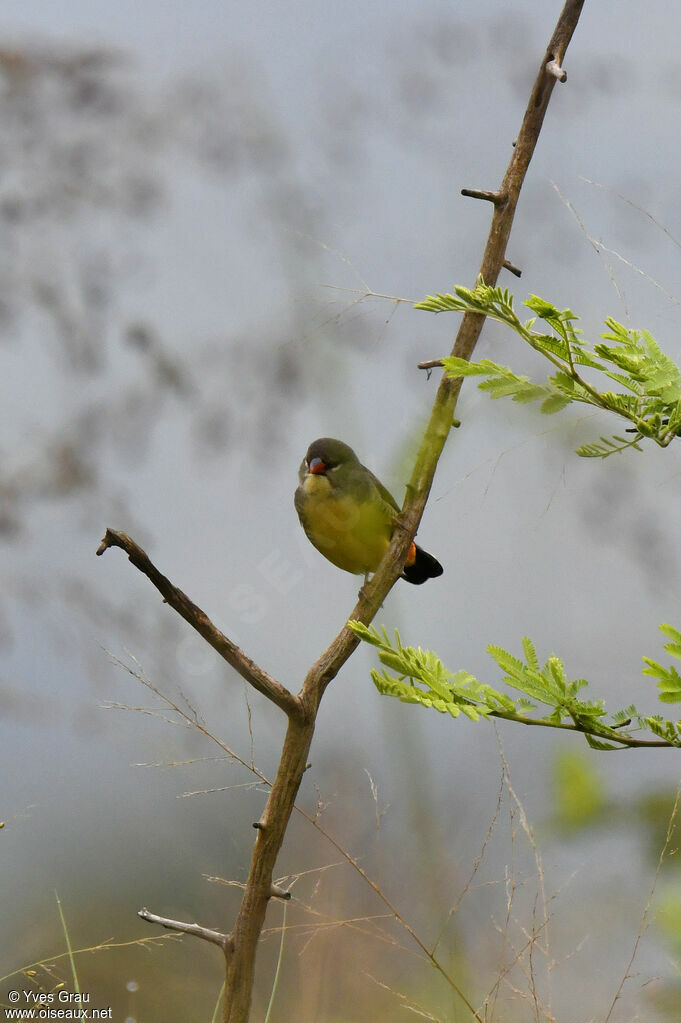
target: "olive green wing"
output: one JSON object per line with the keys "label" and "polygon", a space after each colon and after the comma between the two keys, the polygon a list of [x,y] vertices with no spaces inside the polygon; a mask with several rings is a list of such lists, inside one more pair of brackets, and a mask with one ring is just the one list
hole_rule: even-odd
{"label": "olive green wing", "polygon": [[295,508],[302,525],[303,523],[305,499],[305,494],[302,486],[299,486],[294,493],[294,504]]}
{"label": "olive green wing", "polygon": [[371,471],[365,467],[362,467],[378,492],[383,501],[390,508],[391,518],[395,518],[395,513],[399,513],[401,510],[397,503],[389,491]]}

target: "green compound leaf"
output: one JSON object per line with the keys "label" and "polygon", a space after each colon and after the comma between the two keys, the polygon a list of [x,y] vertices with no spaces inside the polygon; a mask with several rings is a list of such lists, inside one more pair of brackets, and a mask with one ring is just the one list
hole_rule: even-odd
{"label": "green compound leaf", "polygon": [[[673,664],[667,668],[651,658],[643,656],[643,660],[647,667],[642,670],[644,675],[658,679],[659,698],[662,703],[674,703],[681,702],[681,676]],[[668,624],[659,625],[660,631],[671,640],[663,646],[666,652],[677,659],[681,658],[681,631]]]}
{"label": "green compound leaf", "polygon": [[641,438],[641,434],[637,434],[635,438],[629,440],[615,435],[612,440],[604,437],[600,438],[602,444],[595,444],[595,443],[583,445],[576,449],[576,453],[583,457],[594,457],[605,458],[631,447],[635,448],[638,452],[642,450],[638,442]]}
{"label": "green compound leaf", "polygon": [[[542,667],[530,638],[522,639],[524,661],[499,646],[490,645],[487,650],[504,674],[503,681],[521,694],[514,698],[479,680],[464,669],[451,673],[434,652],[404,645],[397,631],[392,642],[385,628],[369,627],[350,620],[347,626],[364,641],[377,648],[383,670],[372,669],[371,678],[379,693],[457,717],[463,714],[472,721],[497,716],[520,723],[566,728],[582,732],[589,746],[604,752],[651,742],[631,735],[631,728],[650,731],[667,745],[681,747],[681,722],[668,721],[658,715],[642,716],[633,704],[613,714],[608,722],[603,700],[581,700],[578,694],[589,686],[585,678],[569,679],[561,659],[552,654]],[[659,698],[662,703],[681,702],[681,676],[673,666],[667,668],[645,656],[643,674],[658,678]],[[668,624],[659,627],[670,641],[664,648],[674,657],[681,658],[681,631]],[[539,704],[549,709],[545,717],[527,716],[527,712],[536,711]]]}
{"label": "green compound leaf", "polygon": [[[446,372],[453,377],[484,376],[478,387],[494,398],[510,397],[519,404],[539,401],[542,414],[555,414],[573,402],[581,402],[624,419],[631,424],[632,439],[615,435],[612,439],[601,437],[600,442],[581,445],[577,450],[579,456],[602,459],[631,448],[641,452],[640,441],[646,437],[665,448],[681,431],[681,370],[664,353],[647,330],[630,330],[610,317],[605,321],[607,329],[600,342],[589,348],[575,324],[577,317],[570,309],[561,309],[535,294],[524,303],[536,316],[522,324],[513,310],[513,295],[507,289],[493,288],[479,280],[474,290],[456,286],[453,294],[429,296],[415,307],[438,312],[451,311],[483,314],[508,326],[538,353],[551,362],[556,371],[544,384],[514,373],[511,368],[486,359],[473,364],[452,356],[441,360]],[[580,376],[581,366],[590,368],[609,385],[605,388]],[[533,328],[538,320],[553,333],[539,332]],[[613,382],[623,390],[610,390]]]}

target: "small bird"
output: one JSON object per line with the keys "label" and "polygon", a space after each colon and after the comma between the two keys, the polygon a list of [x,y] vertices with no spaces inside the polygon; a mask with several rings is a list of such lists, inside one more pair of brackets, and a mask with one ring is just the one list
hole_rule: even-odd
{"label": "small bird", "polygon": [[[350,573],[367,575],[376,570],[390,543],[395,521],[401,510],[393,497],[370,470],[361,464],[354,451],[342,441],[322,437],[311,444],[299,469],[299,484],[294,497],[295,507],[302,526],[310,542],[333,564]],[[401,577],[414,584],[420,584],[443,573],[443,568],[437,560],[412,542]]]}

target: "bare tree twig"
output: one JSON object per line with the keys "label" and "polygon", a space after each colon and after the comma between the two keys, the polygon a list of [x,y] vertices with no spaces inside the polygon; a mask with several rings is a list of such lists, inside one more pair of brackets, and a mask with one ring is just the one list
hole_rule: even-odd
{"label": "bare tree twig", "polygon": [[491,202],[496,206],[502,204],[504,201],[504,197],[501,192],[477,189],[461,188],[461,195],[465,197],[469,197]]}
{"label": "bare tree twig", "polygon": [[99,557],[109,548],[115,546],[124,550],[132,564],[148,577],[169,605],[189,623],[241,676],[246,681],[275,704],[290,717],[301,717],[302,707],[299,699],[258,665],[216,627],[202,610],[158,571],[142,548],[124,533],[107,528],[105,535],[96,553]]}
{"label": "bare tree twig", "polygon": [[167,929],[192,935],[217,945],[225,952],[229,951],[230,937],[220,932],[206,928],[196,923],[187,923],[166,918],[153,913],[144,907],[137,915],[145,921],[159,925]]}

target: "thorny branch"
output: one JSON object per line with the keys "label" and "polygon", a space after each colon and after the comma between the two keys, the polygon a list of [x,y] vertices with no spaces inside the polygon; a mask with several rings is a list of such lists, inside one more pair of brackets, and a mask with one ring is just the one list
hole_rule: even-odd
{"label": "thorny branch", "polygon": [[[289,722],[278,770],[258,825],[249,874],[238,915],[229,942],[225,942],[226,975],[223,1023],[248,1023],[256,953],[272,888],[273,871],[307,763],[318,706],[327,687],[358,645],[360,639],[345,626],[309,670],[297,697],[265,672],[213,626],[205,614],[153,567],[145,553],[124,534],[108,530],[98,553],[114,545],[125,550],[133,564],[149,577],[165,598],[250,684],[286,712]],[[506,258],[506,248],[518,199],[555,83],[564,79],[563,58],[579,19],[584,0],[567,0],[539,69],[512,156],[500,188],[494,193],[476,192],[493,202],[492,222],[479,273],[487,285],[494,285]],[[389,549],[371,581],[361,588],[358,602],[349,617],[368,626],[400,575],[404,561],[425,509],[437,464],[450,430],[462,380],[442,377],[408,488],[402,512]],[[485,320],[483,315],[465,313],[451,353],[470,360]],[[468,999],[458,991],[473,1017],[480,1018]]]}

